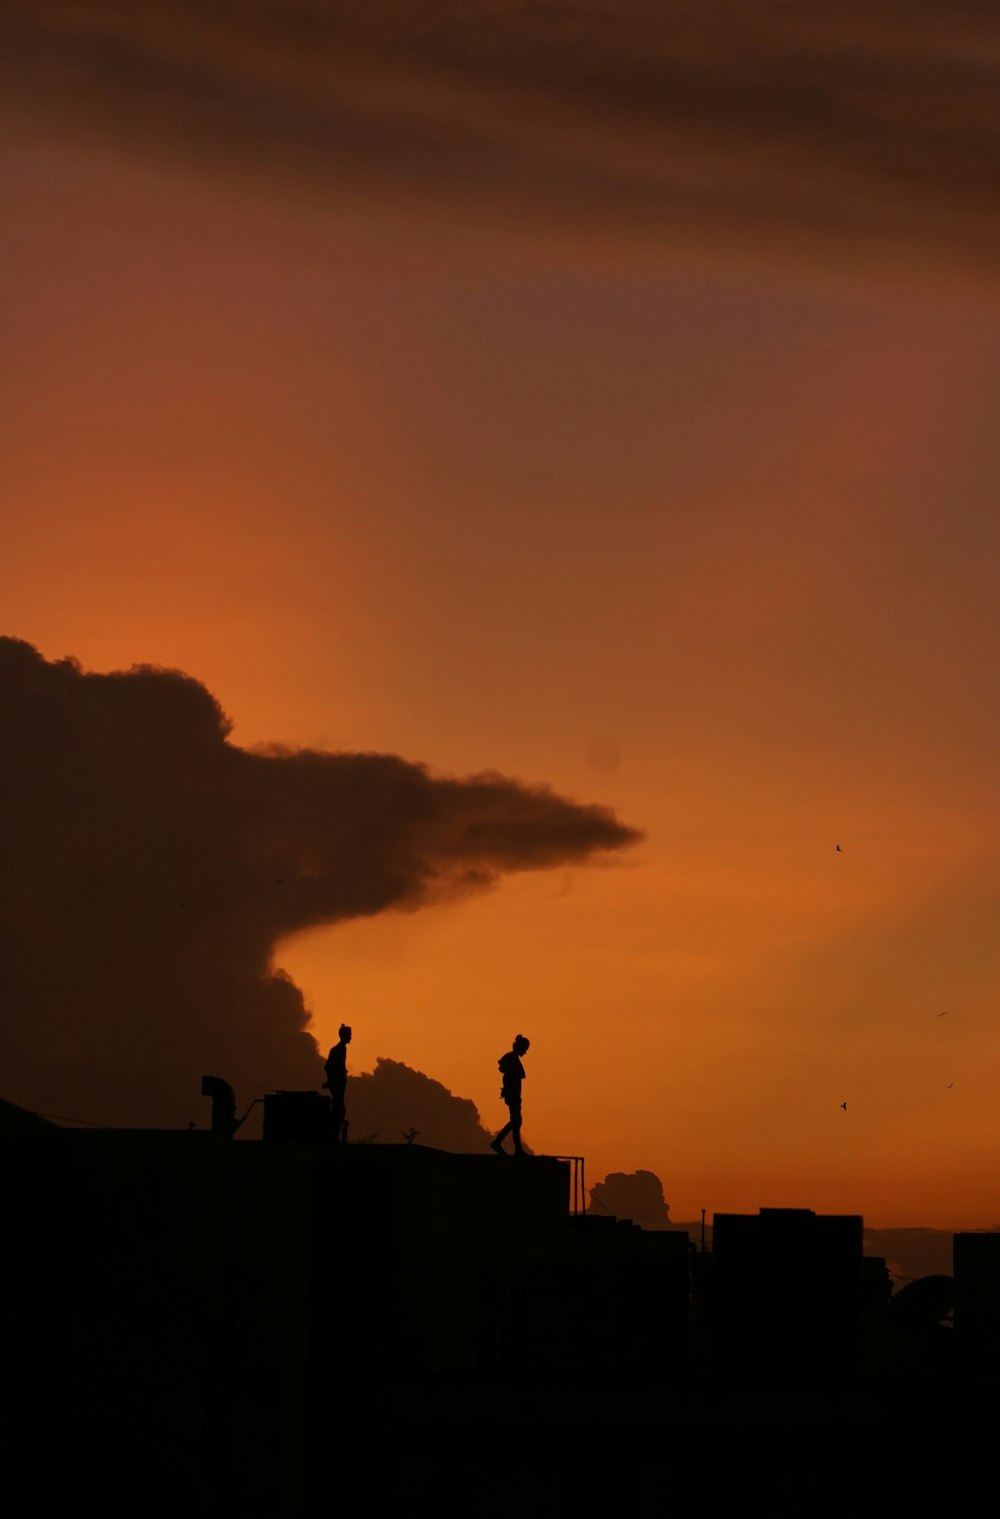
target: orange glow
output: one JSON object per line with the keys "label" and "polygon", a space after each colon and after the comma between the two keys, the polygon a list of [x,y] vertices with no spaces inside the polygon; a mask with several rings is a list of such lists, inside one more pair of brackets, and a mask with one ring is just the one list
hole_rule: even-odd
{"label": "orange glow", "polygon": [[414,1065],[476,1102],[487,1126],[501,1123],[495,1060],[518,1030],[530,1036],[524,1138],[538,1150],[587,1155],[589,1177],[642,1167],[660,1174],[673,1216],[775,1205],[864,1212],[871,1224],[976,1227],[1000,1223],[996,1189],[998,730],[996,307],[987,293],[807,279],[694,261],[652,269],[611,253],[554,268],[552,250],[500,242],[470,271],[443,232],[401,243],[398,224],[294,208],[279,217],[234,192],[214,201],[183,177],[53,150],[11,195],[20,311],[7,352],[19,380],[4,445],[10,506],[0,578],[5,630],[99,670],[143,661],[181,667],[205,682],[234,719],[234,740],[393,751],[453,774],[493,767],[614,808],[649,839],[612,866],[519,877],[458,905],[319,930],[282,945],[275,959],[305,988],[321,1046],[349,1018],[356,1071],[383,1055]]}

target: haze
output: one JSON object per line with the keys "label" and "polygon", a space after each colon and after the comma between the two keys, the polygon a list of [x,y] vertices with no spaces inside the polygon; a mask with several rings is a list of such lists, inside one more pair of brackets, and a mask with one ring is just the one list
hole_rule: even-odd
{"label": "haze", "polygon": [[321,1047],[351,1022],[353,1071],[401,1060],[475,1102],[488,1128],[501,1124],[495,1061],[517,1031],[530,1036],[524,1136],[536,1151],[586,1154],[589,1175],[647,1170],[662,1178],[672,1216],[779,1205],[864,1213],[869,1224],[968,1228],[997,1224],[999,602],[996,30],[980,6],[904,6],[788,7],[714,7],[714,29],[683,6],[604,6],[549,6],[546,39],[530,6],[405,8],[308,6],[212,7],[118,8],[82,3],[12,6],[5,22],[4,187],[3,631],[99,672],[145,663],[183,670],[205,684],[233,721],[233,743],[392,753],[451,777],[496,770],[609,809],[646,839],[621,854],[517,876],[455,904],[350,921],[284,938],[274,959],[303,989]]}

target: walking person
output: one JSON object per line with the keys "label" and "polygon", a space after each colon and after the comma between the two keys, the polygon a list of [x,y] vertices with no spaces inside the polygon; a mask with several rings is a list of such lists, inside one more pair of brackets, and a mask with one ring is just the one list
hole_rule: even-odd
{"label": "walking person", "polygon": [[498,1064],[502,1077],[501,1098],[507,1106],[509,1113],[509,1121],[495,1136],[490,1146],[497,1154],[504,1154],[503,1141],[509,1133],[512,1137],[514,1155],[519,1156],[524,1154],[521,1142],[522,1110],[521,1085],[526,1078],[521,1058],[530,1047],[529,1040],[520,1034],[513,1041],[512,1049],[501,1057]]}
{"label": "walking person", "polygon": [[329,1093],[332,1107],[331,1118],[331,1136],[335,1142],[346,1138],[346,1098],[347,1070],[346,1063],[347,1047],[352,1037],[352,1029],[343,1023],[339,1029],[339,1041],[331,1049],[324,1066],[326,1079],[323,1085]]}

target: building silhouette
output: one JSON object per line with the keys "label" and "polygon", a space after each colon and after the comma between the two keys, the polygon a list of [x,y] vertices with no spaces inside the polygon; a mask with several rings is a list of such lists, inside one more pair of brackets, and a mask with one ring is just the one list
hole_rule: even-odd
{"label": "building silhouette", "polygon": [[1000,1384],[1000,1233],[960,1232],[955,1234],[953,1244],[954,1304],[954,1328],[958,1366],[963,1374],[995,1385]]}
{"label": "building silhouette", "polygon": [[[5,1353],[10,1488],[17,1474],[34,1482],[37,1512],[86,1497],[149,1514],[308,1516],[330,1513],[332,1502],[370,1504],[361,1466],[335,1454],[376,1436],[392,1454],[379,1479],[394,1505],[494,1470],[515,1428],[519,1458],[539,1464],[553,1505],[574,1490],[579,1502],[620,1502],[630,1483],[658,1502],[665,1449],[677,1484],[712,1461],[719,1432],[845,1427],[872,1430],[922,1420],[949,1431],[974,1429],[991,1406],[982,1395],[1000,1365],[1000,1235],[957,1235],[954,1278],[926,1278],[892,1297],[885,1261],[862,1257],[861,1218],[782,1209],[714,1216],[714,1251],[702,1254],[683,1231],[644,1231],[625,1219],[573,1211],[570,1164],[557,1158],[454,1154],[418,1145],[331,1144],[324,1097],[314,1092],[268,1094],[261,1140],[235,1140],[230,1088],[211,1081],[212,1127],[191,1131],[66,1129],[0,1104],[8,1272]],[[609,1425],[633,1432],[634,1460],[583,1481],[575,1465],[567,1475],[556,1431]],[[960,1362],[944,1353],[952,1291]],[[661,1457],[649,1460],[639,1430],[655,1430]]]}
{"label": "building silhouette", "polygon": [[715,1375],[743,1382],[783,1381],[837,1383],[857,1378],[861,1371],[863,1283],[862,1217],[818,1215],[810,1210],[762,1208],[757,1215],[715,1214],[711,1282],[711,1361]]}

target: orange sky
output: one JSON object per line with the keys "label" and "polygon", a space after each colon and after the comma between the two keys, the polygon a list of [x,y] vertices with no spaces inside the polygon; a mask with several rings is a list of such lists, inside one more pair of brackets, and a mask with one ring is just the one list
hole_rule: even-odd
{"label": "orange sky", "polygon": [[674,1216],[780,1204],[865,1213],[870,1224],[998,1224],[998,809],[998,308],[990,282],[918,270],[895,282],[880,264],[850,272],[713,248],[673,255],[511,226],[471,231],[433,209],[274,195],[51,130],[22,140],[3,157],[6,398],[2,630],[101,671],[143,660],[183,668],[207,683],[235,722],[234,740],[394,751],[453,774],[492,767],[613,808],[648,839],[609,866],[518,877],[464,904],[319,930],[282,946],[278,960],[306,990],[321,1045],[349,1018],[355,1070],[383,1055],[408,1062],[475,1100],[488,1126],[501,1123],[495,1060],[518,1030],[531,1037],[524,1134],[536,1149],[585,1153],[591,1178],[644,1166],[660,1174]]}

